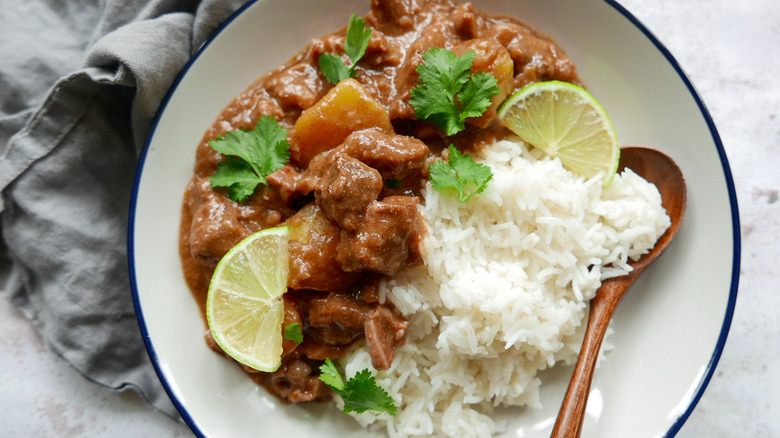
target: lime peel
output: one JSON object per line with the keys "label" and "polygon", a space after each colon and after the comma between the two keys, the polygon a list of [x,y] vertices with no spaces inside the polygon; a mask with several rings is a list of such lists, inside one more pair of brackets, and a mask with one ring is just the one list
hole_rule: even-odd
{"label": "lime peel", "polygon": [[603,106],[585,89],[574,84],[560,81],[547,81],[529,84],[517,91],[503,103],[498,112],[498,117],[504,125],[526,142],[544,151],[550,156],[559,158],[565,168],[588,179],[602,172],[604,186],[609,186],[617,170],[620,154],[620,144],[612,122]]}
{"label": "lime peel", "polygon": [[282,297],[286,290],[289,273],[289,254],[288,247],[290,228],[283,226],[259,231],[247,237],[229,250],[216,266],[209,288],[206,306],[206,314],[209,328],[215,341],[223,351],[237,361],[256,370],[271,372],[277,370],[281,363],[282,345],[282,327],[284,316],[284,305]]}

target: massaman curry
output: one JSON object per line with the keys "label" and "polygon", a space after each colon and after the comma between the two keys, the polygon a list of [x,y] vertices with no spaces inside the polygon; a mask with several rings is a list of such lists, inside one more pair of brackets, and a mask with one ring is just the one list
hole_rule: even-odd
{"label": "massaman curry", "polygon": [[[210,279],[218,261],[243,238],[261,229],[283,225],[290,226],[290,274],[284,300],[284,326],[298,322],[303,330],[303,342],[284,341],[281,368],[271,373],[245,369],[254,380],[285,402],[329,400],[332,391],[317,378],[319,365],[327,358],[341,358],[353,344],[364,341],[376,370],[389,369],[396,347],[404,343],[408,323],[389,303],[380,301],[379,280],[422,262],[421,244],[426,228],[417,209],[429,162],[441,157],[450,143],[462,151],[471,151],[510,134],[496,120],[496,107],[513,91],[531,82],[557,80],[579,83],[575,66],[552,40],[513,18],[486,15],[468,4],[458,4],[445,0],[373,0],[364,21],[372,32],[364,55],[354,67],[355,77],[332,84],[322,73],[317,59],[325,53],[343,56],[347,29],[313,40],[290,61],[259,78],[224,109],[198,145],[195,171],[184,197],[180,234],[180,254],[186,279],[203,313]],[[466,129],[452,136],[427,121],[419,120],[409,102],[411,91],[419,82],[418,68],[426,51],[433,47],[449,49],[457,55],[474,51],[473,71],[485,71],[495,76],[500,90],[482,116],[465,119]],[[209,179],[225,157],[208,144],[236,129],[251,130],[262,116],[270,116],[288,131],[290,160],[282,168],[269,175],[243,203],[232,201],[225,188],[213,187]],[[206,341],[213,350],[221,352],[207,329]]]}

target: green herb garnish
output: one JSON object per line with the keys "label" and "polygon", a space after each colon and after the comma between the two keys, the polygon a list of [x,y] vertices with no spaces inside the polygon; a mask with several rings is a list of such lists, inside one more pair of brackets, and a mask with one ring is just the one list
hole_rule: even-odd
{"label": "green herb garnish", "polygon": [[372,30],[366,28],[366,24],[364,20],[352,14],[349,21],[344,49],[346,54],[352,63],[352,67],[347,67],[343,62],[341,57],[337,55],[328,53],[322,54],[318,59],[319,65],[323,73],[331,83],[336,84],[342,80],[356,76],[355,67],[357,63],[364,55],[368,46]]}
{"label": "green herb garnish", "polygon": [[437,190],[443,190],[449,188],[455,189],[458,193],[459,201],[464,202],[468,200],[472,195],[483,192],[487,185],[492,178],[493,174],[489,166],[475,162],[468,154],[463,155],[452,145],[450,145],[448,161],[436,161],[430,164],[428,168],[429,178],[433,188]]}
{"label": "green herb garnish", "polygon": [[303,343],[303,334],[302,327],[300,323],[291,323],[285,327],[283,336],[284,340],[288,340],[292,341],[296,343]]}
{"label": "green herb garnish", "polygon": [[381,412],[386,412],[393,416],[398,412],[393,400],[384,389],[377,385],[376,380],[368,368],[359,372],[345,383],[340,373],[330,358],[326,358],[325,363],[320,366],[320,374],[319,379],[332,388],[344,401],[343,413],[355,412],[360,413],[370,410]]}
{"label": "green herb garnish", "polygon": [[254,129],[250,131],[239,129],[228,132],[225,136],[209,142],[210,146],[216,151],[229,156],[226,161],[219,163],[216,172],[210,178],[212,187],[229,187],[229,197],[236,202],[242,202],[252,194],[258,184],[267,184],[266,177],[275,171],[283,167],[289,158],[289,144],[286,138],[287,130],[280,126],[277,121],[269,116],[263,116],[258,121]]}
{"label": "green herb garnish", "polygon": [[471,69],[476,53],[471,51],[459,56],[446,49],[432,48],[423,54],[424,62],[417,67],[420,83],[411,92],[410,104],[414,107],[416,116],[432,123],[445,131],[446,135],[451,136],[465,129],[464,121],[467,117],[480,117],[491,104],[491,98],[500,92],[497,80],[492,74],[485,72],[472,73]]}

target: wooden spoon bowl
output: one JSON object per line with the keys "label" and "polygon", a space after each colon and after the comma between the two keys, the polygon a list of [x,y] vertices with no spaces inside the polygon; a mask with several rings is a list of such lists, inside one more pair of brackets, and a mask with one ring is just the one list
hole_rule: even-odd
{"label": "wooden spoon bowl", "polygon": [[619,172],[628,167],[648,181],[656,185],[662,198],[662,204],[671,219],[671,225],[649,252],[636,261],[629,261],[634,270],[626,275],[605,280],[590,303],[589,317],[582,347],[552,433],[551,438],[575,438],[580,436],[586,406],[598,353],[611,317],[620,299],[632,283],[647,266],[660,255],[677,233],[684,215],[686,204],[686,187],[683,175],[676,163],[667,155],[655,149],[641,146],[629,146],[621,149]]}

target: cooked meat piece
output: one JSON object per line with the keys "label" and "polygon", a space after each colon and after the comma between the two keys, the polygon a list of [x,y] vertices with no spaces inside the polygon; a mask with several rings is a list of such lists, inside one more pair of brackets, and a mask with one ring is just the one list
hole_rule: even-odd
{"label": "cooked meat piece", "polygon": [[553,40],[535,30],[511,21],[498,21],[492,24],[492,28],[481,37],[494,39],[503,45],[508,51],[514,63],[515,82],[514,89],[519,89],[528,84],[533,82],[551,80],[557,80],[576,83],[580,83],[575,65],[556,44]]}
{"label": "cooked meat piece", "polygon": [[369,204],[377,199],[382,190],[384,183],[379,172],[356,159],[340,153],[330,154],[330,165],[320,179],[315,190],[315,198],[329,218],[337,222],[342,229],[351,230],[357,229]]}
{"label": "cooked meat piece", "polygon": [[457,5],[456,6],[449,17],[458,36],[461,38],[468,40],[479,36],[480,27],[484,26],[484,19],[475,14],[473,4],[469,3]]}
{"label": "cooked meat piece", "polygon": [[344,344],[336,345],[324,344],[316,340],[312,336],[307,336],[302,344],[300,344],[296,352],[312,360],[324,360],[327,358],[334,360],[345,356],[352,344]]}
{"label": "cooked meat piece", "polygon": [[300,195],[305,196],[311,194],[317,187],[320,178],[324,175],[331,163],[331,158],[329,153],[323,153],[314,157],[309,165],[301,175],[297,182],[295,190]]}
{"label": "cooked meat piece", "polygon": [[351,133],[338,147],[315,156],[309,166],[297,181],[295,192],[299,195],[306,195],[316,190],[325,183],[321,182],[331,173],[338,157],[344,155],[355,159],[371,168],[376,169],[383,179],[391,179],[401,180],[406,178],[419,179],[425,168],[430,151],[427,145],[416,138],[389,133],[376,129],[367,129]]}
{"label": "cooked meat piece", "polygon": [[210,187],[210,181],[204,178],[199,180],[193,179],[187,190],[187,199],[192,216],[189,241],[191,253],[193,257],[215,264],[235,245],[251,232],[239,219],[242,209],[235,203],[226,201],[218,196]]}
{"label": "cooked meat piece", "polygon": [[392,364],[395,354],[395,348],[403,343],[409,325],[408,321],[387,307],[379,305],[375,307],[366,315],[365,326],[365,336],[372,362],[373,367],[378,370],[388,370]]}
{"label": "cooked meat piece", "polygon": [[265,82],[265,89],[278,103],[283,110],[288,111],[294,110],[298,111],[307,109],[315,104],[322,97],[323,83],[322,79],[317,68],[305,59],[297,63],[286,65],[282,69],[271,72]]}
{"label": "cooked meat piece", "polygon": [[381,276],[370,276],[368,280],[363,283],[360,287],[358,297],[363,301],[369,304],[379,303],[380,299],[380,290]]}
{"label": "cooked meat piece", "polygon": [[318,375],[312,375],[312,367],[306,360],[293,360],[288,362],[283,363],[280,368],[271,375],[270,380],[270,387],[277,395],[294,403],[312,401],[330,396],[331,391],[318,377]]}
{"label": "cooked meat piece", "polygon": [[371,309],[366,303],[349,295],[338,293],[331,293],[324,297],[311,300],[308,304],[308,316],[309,326],[307,333],[322,343],[334,345],[350,343],[362,335],[367,312]]}
{"label": "cooked meat piece", "polygon": [[225,193],[216,191],[211,188],[211,182],[208,178],[195,176],[189,183],[185,196],[185,207],[191,216],[188,228],[182,228],[182,233],[189,233],[181,236],[188,247],[186,251],[190,257],[212,268],[231,248],[247,236],[261,229],[276,226],[281,222],[283,215],[292,214],[293,210],[280,202],[276,194],[262,189],[244,204],[238,204],[229,199]]}
{"label": "cooked meat piece", "polygon": [[[443,12],[443,8],[449,9],[446,5],[433,2],[399,0],[390,2],[375,2],[379,3],[390,3],[381,9],[373,8],[366,17],[367,21],[373,22],[378,15],[385,15],[389,9],[397,23],[401,24],[396,28],[406,30],[406,23],[413,23],[411,31],[405,36],[408,40],[403,61],[396,69],[392,88],[394,92],[391,99],[387,103],[392,119],[415,119],[415,110],[409,103],[411,92],[419,83],[419,75],[416,68],[423,62],[423,54],[433,47],[445,48],[450,46],[459,39],[451,22],[448,18],[450,11],[441,14],[432,14],[425,17],[424,21],[420,21],[419,15],[415,17],[408,17],[404,10],[410,11],[424,7],[430,11],[438,9]],[[387,28],[390,33],[394,31],[392,23],[382,24],[382,28]]]}
{"label": "cooked meat piece", "polygon": [[419,0],[388,0],[384,1],[372,0],[371,10],[366,19],[370,24],[385,34],[396,35],[414,29],[415,23],[415,16],[421,8]]}
{"label": "cooked meat piece", "polygon": [[370,204],[361,227],[356,232],[343,230],[337,250],[337,259],[344,271],[372,270],[387,275],[393,275],[406,265],[415,263],[420,258],[419,247],[423,227],[422,220],[417,210],[418,198],[403,196],[391,196]]}
{"label": "cooked meat piece", "polygon": [[295,290],[342,291],[359,281],[362,277],[361,273],[345,272],[336,259],[341,230],[337,224],[328,218],[319,206],[315,203],[310,203],[289,219],[283,224],[290,226],[290,241],[288,246],[290,255],[290,269],[288,281],[288,287]]}
{"label": "cooked meat piece", "polygon": [[281,199],[286,202],[291,202],[298,198],[297,184],[303,174],[288,163],[283,167],[267,176],[266,179],[267,183],[272,187],[276,188]]}
{"label": "cooked meat piece", "polygon": [[351,133],[342,144],[333,152],[340,151],[354,158],[379,171],[384,179],[402,179],[408,174],[421,171],[430,152],[428,146],[421,141],[413,137],[387,133],[377,130],[365,130]]}

